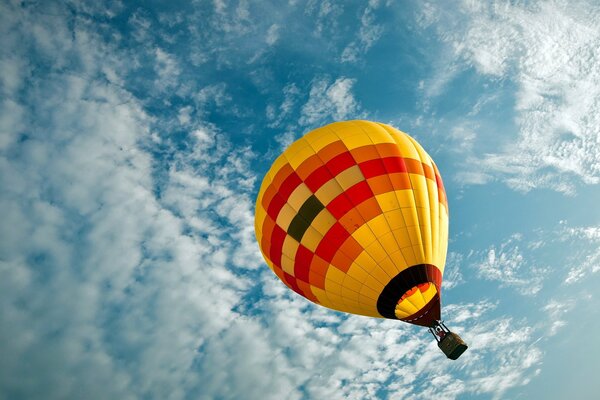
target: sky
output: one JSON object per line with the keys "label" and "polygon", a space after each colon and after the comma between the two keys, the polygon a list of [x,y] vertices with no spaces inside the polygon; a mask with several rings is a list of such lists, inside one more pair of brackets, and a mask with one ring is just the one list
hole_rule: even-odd
{"label": "sky", "polygon": [[[297,1],[0,1],[0,399],[534,399],[595,398],[600,388],[596,375],[600,346],[596,338],[600,325],[600,7],[596,1]],[[456,361],[447,360],[425,329],[396,321],[346,315],[317,306],[287,289],[266,266],[254,237],[254,203],[262,178],[275,158],[295,139],[323,124],[346,119],[367,119],[387,123],[415,137],[435,160],[444,180],[450,207],[449,253],[444,277],[443,316],[450,328],[460,334],[471,347]]]}

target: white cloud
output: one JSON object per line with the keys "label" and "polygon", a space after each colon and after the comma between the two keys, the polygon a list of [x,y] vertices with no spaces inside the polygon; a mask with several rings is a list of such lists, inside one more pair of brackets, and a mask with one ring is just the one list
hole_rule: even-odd
{"label": "white cloud", "polygon": [[329,118],[336,120],[342,120],[353,116],[358,110],[358,105],[351,91],[356,80],[344,77],[340,77],[331,84],[329,78],[317,78],[312,82],[308,100],[302,108],[302,114],[300,121],[300,125],[312,125],[323,122]]}
{"label": "white cloud", "polygon": [[449,252],[447,256],[446,264],[444,270],[443,289],[448,290],[453,288],[465,282],[465,281],[461,273],[461,269],[464,265],[464,257],[462,254],[454,252]]}
{"label": "white cloud", "polygon": [[568,259],[571,266],[565,279],[565,284],[572,284],[580,281],[589,275],[600,271],[600,228],[596,226],[585,226],[575,227],[569,226],[565,223],[562,223],[557,235],[560,240],[564,242],[570,243],[570,255]]}
{"label": "white cloud", "polygon": [[600,60],[595,50],[600,42],[600,20],[597,12],[590,12],[595,6],[587,1],[574,4],[559,2],[536,2],[526,5],[519,3],[496,3],[486,4],[466,1],[455,11],[432,11],[430,3],[423,14],[424,28],[436,22],[440,37],[452,51],[447,59],[451,65],[462,59],[461,70],[472,65],[479,73],[495,79],[509,79],[517,85],[515,111],[518,134],[517,138],[507,137],[501,149],[485,155],[472,155],[472,161],[480,164],[485,174],[472,177],[464,176],[460,179],[470,183],[486,183],[491,175],[502,180],[515,190],[526,191],[536,188],[549,188],[572,195],[578,184],[600,184],[600,100]]}
{"label": "white cloud", "polygon": [[277,41],[279,37],[279,32],[280,28],[278,24],[274,24],[269,27],[269,28],[267,32],[267,35],[265,40],[268,45],[274,45]]}
{"label": "white cloud", "polygon": [[559,330],[566,325],[566,320],[565,322],[563,318],[566,313],[570,311],[574,307],[575,303],[573,300],[559,301],[554,299],[549,301],[542,309],[548,315],[549,327],[546,331],[546,335],[551,336],[556,335]]}
{"label": "white cloud", "polygon": [[157,74],[156,87],[162,90],[173,88],[178,85],[178,77],[180,73],[180,69],[175,58],[160,48],[155,48],[155,69]]}
{"label": "white cloud", "polygon": [[526,259],[521,250],[519,245],[522,239],[522,235],[515,234],[505,241],[497,248],[493,246],[480,255],[483,259],[475,262],[472,266],[477,270],[479,277],[485,280],[496,281],[502,285],[517,288],[522,295],[535,295],[541,290],[546,269],[542,267],[531,265]]}
{"label": "white cloud", "polygon": [[344,49],[341,55],[341,62],[356,62],[368,51],[381,36],[383,31],[383,27],[375,23],[374,11],[379,5],[379,1],[370,1],[368,5],[365,8],[361,18],[361,23],[357,38]]}

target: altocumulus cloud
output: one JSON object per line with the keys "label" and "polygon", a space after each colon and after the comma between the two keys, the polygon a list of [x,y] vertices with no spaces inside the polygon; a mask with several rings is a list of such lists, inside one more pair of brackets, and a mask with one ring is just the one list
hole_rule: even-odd
{"label": "altocumulus cloud", "polygon": [[526,3],[497,2],[483,3],[466,0],[457,2],[452,10],[429,4],[424,7],[420,21],[424,28],[433,27],[447,47],[444,66],[449,65],[435,84],[437,95],[458,72],[471,68],[494,82],[509,80],[516,88],[514,95],[514,121],[518,130],[517,138],[507,137],[496,151],[491,151],[483,156],[471,154],[471,161],[483,166],[481,173],[459,174],[462,183],[481,184],[497,178],[514,189],[525,192],[536,188],[549,188],[573,195],[577,184],[598,184],[600,180],[600,161],[597,149],[600,144],[600,102],[600,61],[596,50],[600,44],[600,15],[597,3],[584,1],[575,3],[534,1]]}

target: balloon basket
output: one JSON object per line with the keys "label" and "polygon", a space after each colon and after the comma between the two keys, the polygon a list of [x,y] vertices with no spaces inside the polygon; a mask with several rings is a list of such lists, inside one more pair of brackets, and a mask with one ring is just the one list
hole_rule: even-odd
{"label": "balloon basket", "polygon": [[467,350],[468,346],[459,335],[449,330],[442,321],[437,321],[434,326],[429,328],[430,332],[432,333],[438,344],[438,346],[447,357],[452,360],[456,360]]}

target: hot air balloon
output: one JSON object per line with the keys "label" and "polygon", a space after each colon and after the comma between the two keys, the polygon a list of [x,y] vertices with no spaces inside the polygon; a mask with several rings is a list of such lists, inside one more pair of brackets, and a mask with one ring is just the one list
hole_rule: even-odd
{"label": "hot air balloon", "polygon": [[448,204],[441,176],[433,160],[413,138],[389,125],[361,120],[332,123],[312,131],[292,144],[276,159],[264,178],[256,201],[255,228],[257,240],[267,264],[285,285],[310,301],[335,310],[372,317],[394,319],[429,328],[448,358],[455,359],[468,348],[460,337],[447,329],[441,320],[441,293],[448,238]]}

